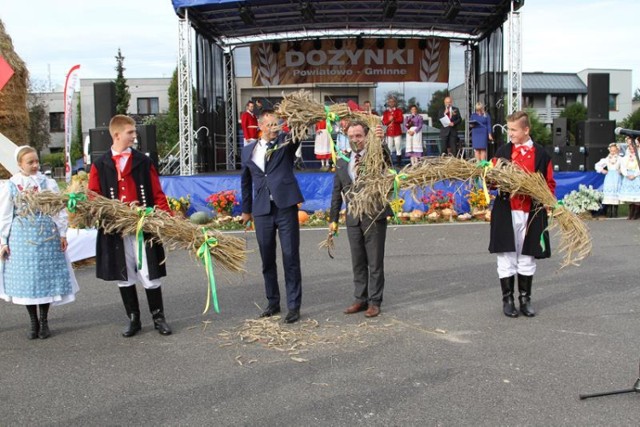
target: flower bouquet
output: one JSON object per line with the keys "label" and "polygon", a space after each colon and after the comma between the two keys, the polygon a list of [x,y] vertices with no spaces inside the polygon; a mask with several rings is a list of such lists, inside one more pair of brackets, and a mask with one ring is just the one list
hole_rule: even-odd
{"label": "flower bouquet", "polygon": [[235,190],[225,190],[209,195],[205,200],[208,206],[210,206],[220,219],[224,217],[232,217],[233,206],[239,205],[237,199]]}
{"label": "flower bouquet", "polygon": [[487,211],[490,201],[494,196],[490,195],[490,199],[488,203],[483,189],[479,188],[475,188],[468,193],[466,198],[471,208],[471,213],[476,219],[485,220]]}
{"label": "flower bouquet", "polygon": [[187,197],[182,196],[175,198],[167,196],[167,202],[171,210],[179,216],[186,218],[186,215],[191,203],[190,195],[185,196]]}
{"label": "flower bouquet", "polygon": [[591,185],[587,187],[581,183],[578,190],[573,190],[563,198],[563,204],[568,210],[576,214],[583,214],[589,211],[594,212],[600,210],[602,206],[603,193],[594,189]]}
{"label": "flower bouquet", "polygon": [[431,194],[422,198],[422,202],[424,203],[428,219],[432,219],[435,217],[444,218],[450,220],[458,214],[454,209],[455,203],[453,193],[449,192],[445,193],[442,189],[436,191],[432,191]]}

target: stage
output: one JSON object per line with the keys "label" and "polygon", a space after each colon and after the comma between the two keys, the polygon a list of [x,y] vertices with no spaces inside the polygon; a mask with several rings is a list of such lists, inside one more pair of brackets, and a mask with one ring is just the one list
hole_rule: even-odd
{"label": "stage", "polygon": [[[167,196],[176,197],[191,195],[191,207],[188,214],[198,211],[211,211],[204,200],[211,194],[224,190],[236,190],[238,199],[241,201],[240,172],[230,174],[179,176],[166,176],[160,178],[163,189]],[[305,199],[301,209],[310,212],[329,209],[333,182],[333,174],[328,172],[297,172],[296,176]],[[580,184],[590,185],[597,189],[603,185],[604,175],[594,172],[557,172],[554,174],[557,184],[556,195],[559,200],[573,190],[577,190]],[[435,184],[434,189],[453,193],[456,200],[456,211],[461,212],[468,212],[469,208],[466,198],[468,192],[469,184],[458,181],[445,181]],[[400,192],[405,201],[404,210],[423,209],[423,205],[417,202],[406,192]],[[240,206],[235,206],[234,215],[240,215]]]}

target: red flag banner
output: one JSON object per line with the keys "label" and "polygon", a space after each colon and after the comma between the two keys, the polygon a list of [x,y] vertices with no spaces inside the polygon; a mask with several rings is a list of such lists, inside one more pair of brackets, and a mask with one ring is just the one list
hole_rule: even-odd
{"label": "red flag banner", "polygon": [[391,82],[406,81],[447,83],[449,74],[449,43],[448,39],[428,38],[421,43],[419,39],[406,39],[402,49],[397,47],[397,39],[386,39],[384,46],[379,47],[377,39],[362,39],[362,48],[357,48],[355,39],[343,40],[343,46],[336,50],[333,39],[320,40],[320,45],[313,41],[301,41],[299,49],[294,49],[291,43],[282,43],[279,50],[275,52],[271,43],[256,43],[251,45],[252,71],[252,86],[273,86],[291,84],[314,83],[367,82]]}
{"label": "red flag banner", "polygon": [[0,90],[2,90],[6,84],[14,74],[14,71],[4,58],[0,56]]}

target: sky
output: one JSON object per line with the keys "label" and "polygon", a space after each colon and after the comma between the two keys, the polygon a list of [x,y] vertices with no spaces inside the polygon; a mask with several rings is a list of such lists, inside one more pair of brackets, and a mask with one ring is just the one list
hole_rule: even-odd
{"label": "sky", "polygon": [[[125,78],[170,77],[176,65],[178,41],[178,22],[170,0],[114,0],[108,1],[66,0],[5,0],[0,10],[0,17],[13,41],[15,50],[27,64],[33,80],[44,87],[62,87],[67,71],[75,64],[81,64],[80,78],[115,78],[115,57],[119,48],[125,58]],[[587,68],[633,69],[632,91],[640,87],[640,56],[635,53],[636,20],[640,13],[640,0],[526,0],[522,10],[522,53],[523,71],[564,72],[577,72]],[[431,97],[421,100],[426,96],[424,88],[407,83],[399,85],[385,85],[378,89],[379,97],[389,90],[405,90],[408,98],[415,94],[425,106]],[[451,57],[451,88],[463,82],[461,49]]]}

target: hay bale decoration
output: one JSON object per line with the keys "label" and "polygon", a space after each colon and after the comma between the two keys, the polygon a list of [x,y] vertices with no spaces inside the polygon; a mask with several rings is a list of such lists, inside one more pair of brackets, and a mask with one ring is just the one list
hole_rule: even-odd
{"label": "hay bale decoration", "polygon": [[25,192],[20,194],[17,206],[21,206],[20,215],[32,215],[37,212],[52,215],[66,209],[74,215],[78,223],[93,225],[103,230],[104,234],[134,235],[141,236],[143,232],[153,236],[147,239],[147,243],[161,243],[170,250],[177,249],[189,250],[201,260],[205,267],[209,281],[207,301],[204,313],[208,311],[211,299],[215,311],[219,312],[214,274],[214,262],[229,273],[245,272],[244,266],[247,252],[244,240],[224,234],[216,230],[196,225],[161,210],[140,207],[133,204],[129,205],[85,190],[79,192],[60,194],[49,192]]}

